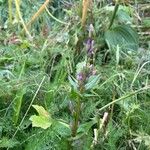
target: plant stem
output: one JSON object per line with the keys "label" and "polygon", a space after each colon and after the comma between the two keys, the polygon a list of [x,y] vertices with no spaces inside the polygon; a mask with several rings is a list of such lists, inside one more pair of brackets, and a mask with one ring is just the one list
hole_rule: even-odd
{"label": "plant stem", "polygon": [[115,6],[111,20],[109,25],[108,29],[110,29],[114,22],[116,15],[117,12],[119,7],[119,3],[117,2]]}
{"label": "plant stem", "polygon": [[[80,116],[80,112],[81,106],[80,97],[78,97],[76,106],[75,110],[74,119],[72,127],[72,137],[76,137],[77,133],[78,125]],[[73,140],[69,141],[68,142],[68,150],[73,150],[73,145],[72,147]]]}
{"label": "plant stem", "polygon": [[76,110],[74,120],[72,131],[72,137],[75,137],[77,133],[78,125],[80,114],[81,103],[80,102],[80,98],[78,98],[77,105],[76,106]]}

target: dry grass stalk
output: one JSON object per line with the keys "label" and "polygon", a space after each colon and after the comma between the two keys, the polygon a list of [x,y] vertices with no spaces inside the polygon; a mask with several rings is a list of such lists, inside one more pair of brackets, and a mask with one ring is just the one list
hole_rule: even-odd
{"label": "dry grass stalk", "polygon": [[86,22],[87,14],[90,3],[91,0],[83,0],[82,5],[82,20],[81,21],[82,27],[84,27]]}
{"label": "dry grass stalk", "polygon": [[29,27],[35,20],[45,9],[45,8],[48,4],[50,1],[51,0],[46,0],[43,5],[39,8],[39,10],[35,13],[27,24],[27,27]]}

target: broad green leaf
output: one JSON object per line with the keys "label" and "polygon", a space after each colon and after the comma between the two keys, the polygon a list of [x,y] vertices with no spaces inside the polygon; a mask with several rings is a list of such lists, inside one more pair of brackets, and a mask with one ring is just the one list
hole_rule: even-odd
{"label": "broad green leaf", "polygon": [[117,13],[117,18],[119,22],[124,23],[131,23],[131,21],[132,21],[130,16],[125,10],[121,9],[119,9]]}
{"label": "broad green leaf", "polygon": [[36,110],[37,111],[39,115],[46,117],[49,117],[49,113],[41,106],[37,105],[32,105]]}
{"label": "broad green leaf", "polygon": [[[133,16],[134,12],[134,8],[129,7],[131,6],[120,5],[119,8],[119,10],[123,10],[125,12],[130,16]],[[120,11],[116,12],[119,13],[119,12]]]}
{"label": "broad green leaf", "polygon": [[110,47],[108,48],[112,48],[115,49],[117,45],[123,50],[137,50],[138,48],[138,34],[128,25],[121,25],[116,27],[115,27],[107,31],[106,30],[105,36],[105,40],[107,44]]}
{"label": "broad green leaf", "polygon": [[52,119],[49,113],[41,106],[36,105],[32,105],[36,110],[38,112],[39,116],[35,115],[32,115],[29,120],[33,121],[32,122],[32,126],[35,127],[40,127],[44,129],[46,129],[51,126],[52,122]]}
{"label": "broad green leaf", "polygon": [[46,129],[51,126],[52,122],[53,121],[48,118],[43,116],[40,116],[32,115],[29,120],[33,121],[32,122],[32,126],[35,127],[40,127],[44,129]]}

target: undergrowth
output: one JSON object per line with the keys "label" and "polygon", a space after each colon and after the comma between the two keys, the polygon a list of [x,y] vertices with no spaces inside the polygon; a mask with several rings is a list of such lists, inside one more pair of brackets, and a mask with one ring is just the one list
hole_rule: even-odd
{"label": "undergrowth", "polygon": [[[104,1],[77,0],[63,1],[55,1],[50,2],[42,0],[38,1],[33,0],[23,1],[19,0],[13,1],[0,0],[0,11],[1,15],[0,22],[0,150],[56,150],[115,150],[146,150],[150,149],[150,109],[150,93],[150,69],[150,48],[149,36],[147,33],[149,26],[148,18],[149,16],[148,7],[141,7],[142,11],[146,16],[146,24],[144,17],[138,14],[136,6],[141,4],[141,1],[130,2],[125,0],[112,2]],[[145,4],[150,4],[146,0]],[[21,17],[18,16],[21,12]],[[18,5],[19,11],[17,9]]]}

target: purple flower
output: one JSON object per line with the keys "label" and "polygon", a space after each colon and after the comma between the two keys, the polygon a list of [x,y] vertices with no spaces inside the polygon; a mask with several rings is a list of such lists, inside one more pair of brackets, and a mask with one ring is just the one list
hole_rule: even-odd
{"label": "purple flower", "polygon": [[94,40],[90,38],[89,38],[86,43],[86,47],[87,53],[90,57],[94,52]]}
{"label": "purple flower", "polygon": [[77,74],[77,80],[79,81],[83,81],[84,79],[84,74],[81,72]]}

